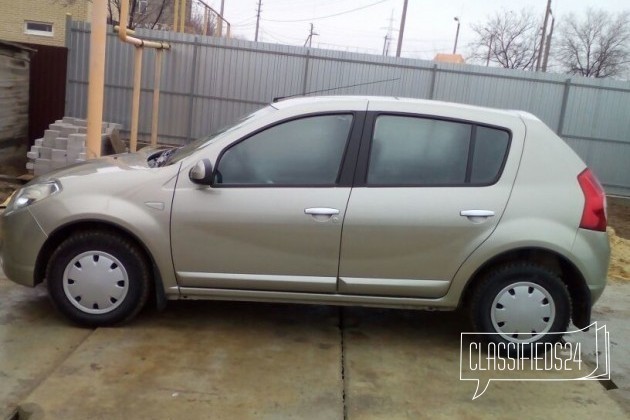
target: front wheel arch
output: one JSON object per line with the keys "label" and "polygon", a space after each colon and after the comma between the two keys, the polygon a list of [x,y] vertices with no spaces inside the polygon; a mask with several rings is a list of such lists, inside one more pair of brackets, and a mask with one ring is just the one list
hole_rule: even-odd
{"label": "front wheel arch", "polygon": [[58,311],[77,324],[92,327],[115,325],[129,321],[141,311],[149,299],[151,291],[151,271],[148,259],[134,243],[116,233],[103,230],[87,230],[76,232],[65,239],[53,253],[47,268],[47,286],[50,298]]}
{"label": "front wheel arch", "polygon": [[156,306],[159,310],[163,309],[167,301],[160,271],[150,251],[138,237],[128,230],[114,223],[97,220],[85,220],[68,224],[55,229],[48,237],[46,241],[40,250],[36,262],[34,274],[34,284],[36,285],[43,282],[46,276],[46,271],[51,257],[55,249],[68,237],[79,232],[100,230],[110,233],[114,233],[132,242],[141,250],[151,266],[152,275],[150,281],[151,287],[150,294],[155,297]]}

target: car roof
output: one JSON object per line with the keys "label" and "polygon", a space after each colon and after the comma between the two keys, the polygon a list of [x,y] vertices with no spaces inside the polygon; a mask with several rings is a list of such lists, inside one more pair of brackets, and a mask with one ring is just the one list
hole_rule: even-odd
{"label": "car roof", "polygon": [[367,108],[369,102],[370,110],[377,110],[381,107],[388,110],[397,104],[411,105],[416,104],[423,107],[430,106],[435,106],[444,110],[449,109],[453,111],[461,110],[480,111],[499,116],[505,116],[516,117],[520,119],[538,119],[534,116],[524,111],[512,110],[508,110],[442,101],[400,97],[372,96],[342,95],[338,96],[305,96],[282,99],[271,104],[278,109],[285,109],[293,107],[309,106],[318,107],[316,106],[329,107],[336,104],[341,110],[346,105],[355,104],[358,102],[364,102]]}

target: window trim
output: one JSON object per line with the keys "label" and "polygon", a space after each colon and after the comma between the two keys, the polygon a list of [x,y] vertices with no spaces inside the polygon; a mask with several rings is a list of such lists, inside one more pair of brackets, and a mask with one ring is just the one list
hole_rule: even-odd
{"label": "window trim", "polygon": [[[24,20],[24,34],[31,35],[50,37],[54,37],[54,22],[47,22],[27,20]],[[37,24],[50,25],[51,31],[44,31],[32,29],[29,29],[28,26],[29,23]]]}
{"label": "window trim", "polygon": [[[306,113],[276,121],[252,132],[224,147],[219,154],[215,162],[212,175],[212,188],[320,188],[343,187],[352,187],[353,177],[356,167],[359,149],[365,123],[365,111],[337,110],[333,111],[317,112]],[[227,184],[223,183],[219,184],[214,182],[216,178],[220,162],[226,152],[233,147],[264,131],[285,123],[307,118],[332,115],[352,115],[352,120],[335,182],[331,184]]]}
{"label": "window trim", "polygon": [[[453,187],[485,187],[494,185],[500,180],[506,165],[511,149],[513,134],[509,128],[480,122],[471,120],[427,114],[418,114],[406,112],[386,111],[368,111],[366,117],[366,128],[363,135],[358,161],[355,174],[355,180],[354,187],[382,188],[430,188]],[[467,124],[471,125],[471,137],[469,140],[469,146],[466,173],[466,181],[462,183],[436,184],[371,184],[367,182],[367,178],[369,167],[373,136],[375,129],[376,122],[379,116],[393,116],[417,118]],[[472,176],[472,163],[474,156],[475,135],[477,131],[477,127],[482,127],[499,130],[508,133],[508,139],[507,148],[497,175],[492,181],[485,183],[471,183],[468,176]]]}

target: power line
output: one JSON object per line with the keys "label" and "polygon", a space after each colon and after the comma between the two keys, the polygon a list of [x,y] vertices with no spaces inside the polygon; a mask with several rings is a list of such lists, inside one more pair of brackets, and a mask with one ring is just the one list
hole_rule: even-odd
{"label": "power line", "polygon": [[268,29],[260,28],[260,31],[271,38],[280,43],[290,45],[295,45],[302,42],[302,38],[287,37],[283,35],[278,35],[277,33],[271,32]]}
{"label": "power line", "polygon": [[383,54],[384,56],[388,56],[389,54],[389,50],[390,42],[392,38],[393,25],[394,19],[393,17],[394,9],[392,9],[389,21],[389,25],[387,29],[387,32],[384,38],[383,50]]}
{"label": "power line", "polygon": [[[336,50],[341,50],[353,52],[372,54],[376,54],[380,53],[378,49],[366,47],[349,45],[344,45],[329,43],[321,42],[317,42],[317,48],[329,49]],[[327,48],[331,46],[333,48]]]}
{"label": "power line", "polygon": [[255,19],[256,17],[256,15],[255,15],[248,17],[238,21],[233,22],[232,25],[238,25],[249,20]]}
{"label": "power line", "polygon": [[296,10],[296,7],[302,9],[306,7],[312,6],[323,7],[321,6],[327,7],[332,5],[336,5],[345,1],[357,1],[355,0],[328,0],[327,2],[324,0],[312,1],[314,0],[305,0],[301,2],[297,0],[291,0],[287,3],[283,3],[278,1],[279,0],[275,0],[269,6],[273,8],[274,12],[278,11],[283,12],[291,12]]}
{"label": "power line", "polygon": [[262,19],[269,22],[291,23],[292,22],[303,22],[315,20],[328,18],[342,15],[346,14],[371,7],[388,1],[390,0],[381,0],[374,3],[353,9],[338,13],[325,16],[316,17],[304,19],[288,20],[282,20]]}

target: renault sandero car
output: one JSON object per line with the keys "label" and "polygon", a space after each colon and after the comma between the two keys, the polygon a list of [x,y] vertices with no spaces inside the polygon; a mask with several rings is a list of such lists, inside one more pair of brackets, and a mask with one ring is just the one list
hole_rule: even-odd
{"label": "renault sandero car", "polygon": [[466,307],[477,332],[490,333],[497,342],[533,343],[560,338],[546,333],[565,331],[571,320],[579,328],[589,325],[591,307],[605,288],[609,251],[604,191],[594,175],[564,141],[532,114],[433,101],[374,97],[306,97],[278,101],[257,111],[228,128],[179,148],[151,149],[97,159],[36,178],[17,192],[2,216],[4,235],[2,258],[5,273],[12,281],[31,287],[44,282],[57,309],[76,323],[92,326],[115,325],[132,319],[151,298],[161,306],[173,299],[234,300],[450,310]]}

